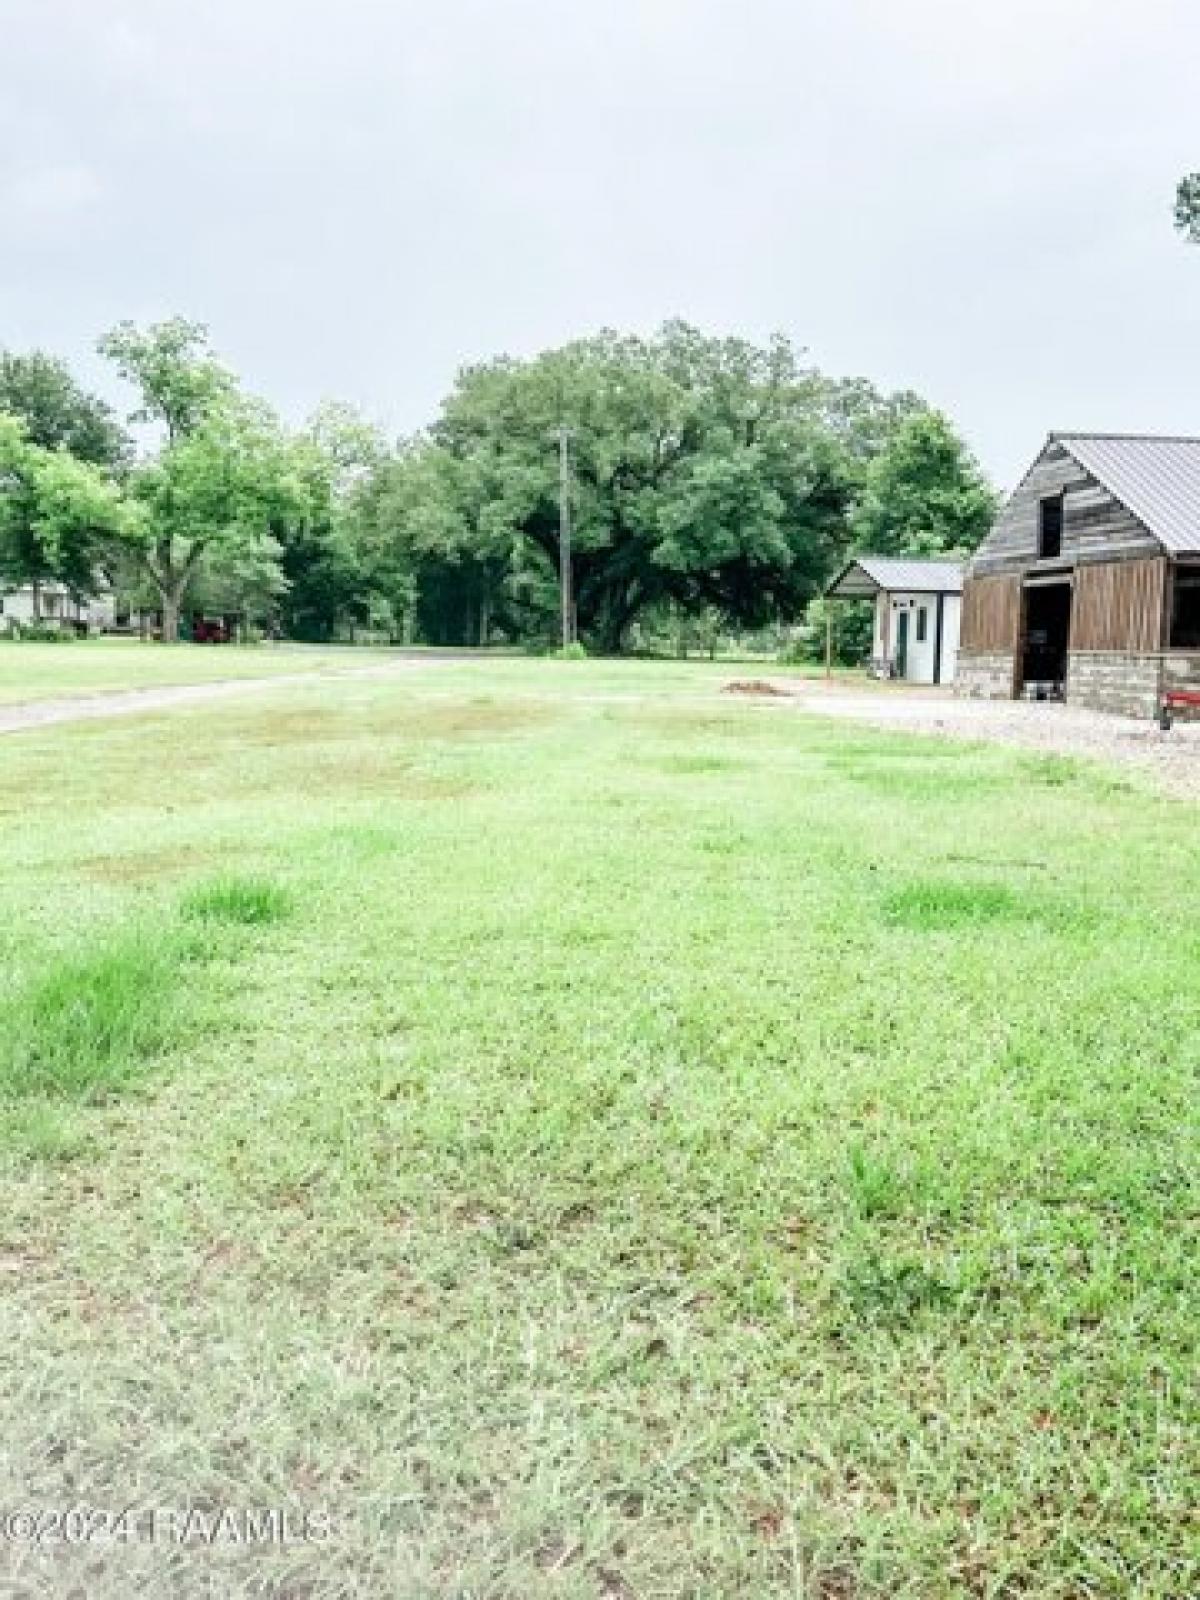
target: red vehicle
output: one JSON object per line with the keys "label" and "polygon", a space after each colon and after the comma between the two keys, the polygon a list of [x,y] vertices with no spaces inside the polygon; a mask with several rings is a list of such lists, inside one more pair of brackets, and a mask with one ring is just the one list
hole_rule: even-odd
{"label": "red vehicle", "polygon": [[232,632],[226,620],[222,618],[208,618],[201,616],[194,616],[192,622],[192,639],[195,644],[213,644],[230,643],[232,636]]}

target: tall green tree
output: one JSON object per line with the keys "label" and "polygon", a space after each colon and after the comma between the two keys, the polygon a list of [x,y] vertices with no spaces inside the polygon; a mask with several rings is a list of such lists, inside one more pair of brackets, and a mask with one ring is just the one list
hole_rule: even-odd
{"label": "tall green tree", "polygon": [[380,431],[350,406],[327,401],[292,443],[292,458],[302,497],[296,515],[277,528],[285,587],[279,612],[286,631],[297,638],[330,639],[343,622],[368,623],[379,604],[390,612],[370,556],[366,490],[390,455]]}
{"label": "tall green tree", "polygon": [[273,416],[263,405],[233,394],[214,404],[205,418],[156,457],[139,466],[131,477],[130,493],[142,515],[130,527],[126,541],[140,569],[153,588],[161,610],[163,640],[176,640],[185,594],[203,579],[209,587],[279,593],[284,586],[276,528],[303,513],[304,497],[287,441]]}
{"label": "tall green tree", "polygon": [[304,514],[304,491],[290,446],[276,418],[264,404],[242,394],[230,372],[212,356],[203,326],[178,318],[143,329],[123,323],[101,341],[100,348],[141,394],[131,420],[160,427],[159,447],[137,463],[130,476],[129,495],[140,513],[127,524],[126,544],[139,570],[151,587],[161,609],[163,641],[176,641],[185,594],[203,581],[211,587],[279,592],[284,586],[278,530],[290,520]]}
{"label": "tall green tree", "polygon": [[901,423],[886,446],[869,465],[853,520],[854,545],[858,552],[883,555],[913,554],[927,556],[969,553],[980,543],[995,516],[998,498],[971,454],[943,415],[934,411],[917,411]]}
{"label": "tall green tree", "polygon": [[211,353],[206,325],[179,316],[141,329],[128,320],[119,324],[99,341],[98,351],[115,365],[118,374],[139,391],[140,401],[130,415],[130,422],[161,426],[169,444],[177,443],[200,426],[219,401],[232,395],[238,386],[231,372]]}
{"label": "tall green tree", "polygon": [[135,520],[116,483],[100,468],[61,449],[47,449],[32,441],[22,421],[0,412],[0,577],[8,582],[33,585],[36,617],[41,584],[50,581],[60,582],[79,594],[94,589],[96,570],[109,551],[132,531]]}
{"label": "tall green tree", "polygon": [[[71,515],[66,509],[74,488],[77,511],[99,486],[100,478],[80,467],[116,472],[125,458],[129,442],[108,406],[77,383],[66,364],[42,351],[24,353],[0,352],[0,421],[8,418],[4,442],[7,487],[0,522],[0,575],[8,584],[32,587],[35,617],[40,611],[42,586],[57,582],[82,595],[95,590],[102,553],[98,528],[90,527],[88,515]],[[47,496],[60,502],[60,512],[47,518]]]}
{"label": "tall green tree", "polygon": [[28,442],[43,449],[66,451],[79,460],[112,470],[117,468],[127,454],[128,440],[109,405],[80,386],[64,362],[43,352],[16,353],[0,351],[0,411],[21,419]]}

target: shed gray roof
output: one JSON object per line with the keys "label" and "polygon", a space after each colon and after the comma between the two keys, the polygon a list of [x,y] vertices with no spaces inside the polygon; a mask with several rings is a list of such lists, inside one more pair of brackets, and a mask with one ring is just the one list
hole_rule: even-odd
{"label": "shed gray roof", "polygon": [[1061,445],[1153,534],[1170,554],[1200,552],[1200,439],[1188,437],[1055,433],[1050,438]]}
{"label": "shed gray roof", "polygon": [[963,564],[959,562],[906,557],[901,558],[862,556],[849,563],[826,589],[826,594],[833,597],[856,597],[873,595],[879,591],[933,593],[960,593],[963,586]]}

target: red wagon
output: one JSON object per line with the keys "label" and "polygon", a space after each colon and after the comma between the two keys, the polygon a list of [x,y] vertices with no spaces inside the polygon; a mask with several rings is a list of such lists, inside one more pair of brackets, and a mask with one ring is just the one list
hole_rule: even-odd
{"label": "red wagon", "polygon": [[1200,707],[1200,691],[1192,690],[1172,690],[1164,691],[1161,698],[1158,720],[1160,728],[1164,731],[1169,731],[1173,725],[1175,710]]}

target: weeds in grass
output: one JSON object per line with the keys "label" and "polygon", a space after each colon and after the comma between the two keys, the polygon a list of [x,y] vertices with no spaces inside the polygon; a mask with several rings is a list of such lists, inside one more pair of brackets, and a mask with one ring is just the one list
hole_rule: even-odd
{"label": "weeds in grass", "polygon": [[826,760],[827,768],[839,777],[865,790],[886,796],[902,797],[906,804],[915,800],[944,802],[949,796],[960,800],[975,792],[985,792],[997,786],[997,776],[985,767],[964,770],[941,760],[905,758],[892,752],[877,758],[835,756]]}
{"label": "weeds in grass", "polygon": [[859,1317],[896,1322],[909,1322],[922,1311],[945,1308],[955,1300],[955,1290],[918,1261],[906,1258],[887,1259],[874,1251],[850,1263],[844,1275],[843,1286],[847,1301]]}
{"label": "weeds in grass", "polygon": [[61,957],[8,1002],[0,1018],[0,1094],[17,1097],[41,1094],[92,1097],[109,1092],[127,1080],[140,1062],[160,1048],[167,1038],[177,956],[171,943],[143,929],[123,934],[94,950]]}
{"label": "weeds in grass", "polygon": [[223,877],[195,887],[184,898],[181,909],[185,919],[251,926],[265,925],[281,921],[291,911],[292,901],[287,889],[269,880],[243,877]]}
{"label": "weeds in grass", "polygon": [[862,1145],[854,1145],[849,1152],[849,1182],[852,1198],[858,1214],[865,1219],[886,1216],[895,1216],[903,1208],[905,1185],[902,1176],[890,1165],[868,1151]]}
{"label": "weeds in grass", "polygon": [[40,1097],[0,1104],[0,1151],[19,1151],[25,1158],[37,1161],[61,1163],[81,1156],[88,1147],[78,1118],[62,1099]]}
{"label": "weeds in grass", "polygon": [[884,910],[888,921],[908,927],[933,929],[977,922],[1018,919],[1029,914],[1027,908],[1014,891],[1002,884],[920,878],[891,892],[885,899]]}
{"label": "weeds in grass", "polygon": [[[187,960],[213,952],[210,943],[198,950],[171,928],[147,923],[119,931],[90,949],[61,955],[0,1004],[0,1099],[14,1103],[42,1099],[102,1100],[137,1076],[145,1063],[168,1045],[180,1026],[180,976]],[[182,903],[186,920],[214,924],[259,926],[279,920],[291,908],[290,896],[279,886],[261,879],[221,878],[195,888]],[[53,1116],[46,1137],[33,1111],[7,1126],[14,1137],[24,1130],[28,1137],[16,1141],[31,1151],[54,1144]]]}
{"label": "weeds in grass", "polygon": [[1090,778],[1092,772],[1075,757],[1055,753],[1026,755],[1019,758],[1020,769],[1027,778],[1045,787],[1059,787]]}
{"label": "weeds in grass", "polygon": [[654,763],[663,771],[685,775],[698,775],[736,770],[745,763],[727,757],[697,753],[667,756]]}

